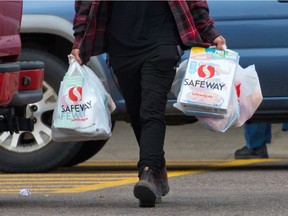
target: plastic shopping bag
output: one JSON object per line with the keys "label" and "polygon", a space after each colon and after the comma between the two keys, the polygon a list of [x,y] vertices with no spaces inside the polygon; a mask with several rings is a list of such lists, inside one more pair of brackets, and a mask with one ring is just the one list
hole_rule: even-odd
{"label": "plastic shopping bag", "polygon": [[184,76],[185,73],[188,65],[188,59],[184,60],[184,61],[180,63],[179,67],[176,69],[176,73],[171,87],[171,91],[174,95],[177,98],[180,92],[181,86]]}
{"label": "plastic shopping bag", "polygon": [[[191,115],[195,116],[204,127],[211,130],[221,132],[225,132],[228,128],[233,127],[241,127],[246,121],[250,119],[257,109],[261,103],[263,99],[259,79],[254,65],[250,65],[250,66],[244,69],[238,64],[236,71],[233,82],[234,86],[231,91],[230,100],[226,114],[218,117],[217,116],[211,117],[205,117],[205,115],[201,115],[201,112],[194,110],[187,109],[179,103],[175,103],[174,106],[180,110],[186,115]],[[184,60],[177,69],[175,77],[172,86],[171,90],[173,94],[177,97],[180,91],[182,81],[188,64],[188,60]]]}
{"label": "plastic shopping bag", "polygon": [[259,79],[254,65],[250,65],[250,66],[244,69],[239,65],[238,65],[234,79],[235,88],[233,88],[233,94],[231,95],[230,102],[227,114],[222,119],[216,118],[204,118],[198,117],[198,119],[203,125],[205,127],[211,130],[216,131],[225,132],[228,128],[232,127],[241,127],[246,121],[250,119],[257,109],[261,103],[263,99]]}
{"label": "plastic shopping bag", "polygon": [[[233,85],[232,87],[229,102],[227,110],[227,113],[223,115],[216,115],[209,117],[204,113],[203,115],[201,111],[200,111],[188,109],[185,107],[180,103],[175,103],[174,106],[175,107],[182,111],[185,115],[191,115],[195,116],[204,127],[210,130],[222,132],[224,132],[229,128],[233,126],[238,120],[240,115],[240,111],[238,99],[236,94],[236,90]],[[184,76],[185,73],[188,65],[188,60],[186,60],[181,63],[179,67],[177,68],[175,77],[171,88],[171,92],[177,97],[180,91],[180,90]]]}
{"label": "plastic shopping bag", "polygon": [[227,112],[225,115],[220,118],[210,117],[206,117],[196,116],[196,117],[203,126],[208,129],[213,131],[220,132],[225,132],[231,127],[235,126],[240,117],[240,108],[238,99],[235,88],[232,88],[230,99],[228,107]]}
{"label": "plastic shopping bag", "polygon": [[239,127],[243,125],[246,121],[250,119],[257,109],[261,103],[263,99],[261,88],[258,76],[254,65],[251,65],[244,69],[239,65],[236,72],[234,79],[234,83],[236,87],[237,94],[239,102],[240,110],[240,115],[238,120],[235,125],[235,127]]}
{"label": "plastic shopping bag", "polygon": [[[177,73],[176,74],[172,87],[172,91],[180,91],[177,95],[177,102],[174,106],[182,111],[186,114],[191,115],[200,115],[204,117],[222,117],[227,114],[229,102],[233,84],[233,80],[239,59],[238,53],[232,50],[218,50],[214,48],[192,47],[190,53],[187,66],[183,76]],[[180,66],[181,67],[187,63],[183,62]],[[175,86],[179,86],[180,83],[180,88]]]}
{"label": "plastic shopping bag", "polygon": [[53,113],[52,136],[54,141],[69,141],[92,140],[104,140],[112,136],[111,129],[112,126],[111,121],[111,112],[115,109],[115,105],[111,97],[106,90],[101,81],[90,68],[84,65],[81,65],[72,58],[70,65],[61,83],[58,95],[57,105]]}

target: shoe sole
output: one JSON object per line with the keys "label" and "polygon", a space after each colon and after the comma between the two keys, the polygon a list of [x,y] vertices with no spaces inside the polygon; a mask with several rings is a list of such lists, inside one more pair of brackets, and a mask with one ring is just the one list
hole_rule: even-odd
{"label": "shoe sole", "polygon": [[168,185],[167,188],[166,186],[164,190],[162,187],[162,196],[165,196],[169,193],[170,189]]}
{"label": "shoe sole", "polygon": [[145,181],[140,181],[135,185],[134,190],[134,195],[140,202],[140,207],[155,207],[156,199],[156,189],[151,185]]}

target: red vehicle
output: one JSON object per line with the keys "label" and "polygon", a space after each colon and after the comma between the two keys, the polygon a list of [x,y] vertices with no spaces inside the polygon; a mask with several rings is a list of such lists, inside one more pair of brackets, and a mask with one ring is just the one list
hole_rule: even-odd
{"label": "red vehicle", "polygon": [[[0,1],[0,132],[7,131],[11,133],[22,131],[32,131],[34,128],[34,122],[33,113],[35,110],[32,104],[42,99],[43,95],[42,85],[44,76],[44,64],[38,61],[24,62],[18,62],[18,57],[21,52],[20,28],[22,15],[22,1],[16,0],[18,1]],[[9,155],[3,155],[0,157],[9,157]]]}

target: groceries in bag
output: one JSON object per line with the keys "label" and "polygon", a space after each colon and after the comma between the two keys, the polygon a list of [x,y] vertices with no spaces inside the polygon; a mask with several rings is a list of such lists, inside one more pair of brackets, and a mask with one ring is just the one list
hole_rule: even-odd
{"label": "groceries in bag", "polygon": [[115,104],[103,85],[101,81],[90,68],[85,65],[81,65],[75,61],[71,61],[69,68],[62,81],[60,87],[57,104],[53,114],[52,135],[54,141],[70,141],[93,140],[104,140],[109,138],[112,134],[111,129],[112,125],[111,120],[111,113],[115,108]]}
{"label": "groceries in bag", "polygon": [[[243,68],[238,64],[236,71],[233,82],[234,86],[231,90],[230,101],[228,106],[227,113],[222,116],[222,118],[196,116],[200,123],[206,128],[210,130],[219,132],[223,132],[227,131],[231,127],[240,127],[247,121],[251,118],[261,103],[263,99],[260,83],[256,70],[255,65],[251,65],[245,68]],[[172,85],[171,91],[177,97],[180,91],[182,81],[188,65],[188,60],[184,60],[177,69],[175,78]],[[190,114],[188,110],[184,109],[179,103],[175,103],[174,106],[179,106],[179,109],[187,115],[191,115],[195,114],[192,109]]]}
{"label": "groceries in bag", "polygon": [[177,103],[173,105],[188,115],[192,115],[208,117],[214,116],[223,117],[227,112],[234,76],[239,60],[239,56],[237,52],[230,50],[218,50],[214,48],[193,47],[191,50],[186,71],[185,72],[177,99]]}
{"label": "groceries in bag", "polygon": [[199,117],[198,119],[204,127],[214,131],[224,132],[231,127],[240,127],[247,121],[251,118],[261,103],[263,99],[259,79],[254,65],[251,65],[246,68],[243,68],[238,64],[234,80],[234,88],[232,88],[232,92],[229,105],[227,114],[224,115],[224,118],[203,118]]}

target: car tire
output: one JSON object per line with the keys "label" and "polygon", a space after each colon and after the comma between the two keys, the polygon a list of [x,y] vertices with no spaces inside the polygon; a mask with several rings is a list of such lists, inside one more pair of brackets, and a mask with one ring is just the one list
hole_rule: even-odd
{"label": "car tire", "polygon": [[[75,157],[63,166],[66,167],[71,167],[84,162],[86,161],[98,153],[104,146],[107,142],[109,140],[100,140],[96,141],[90,140],[92,141],[85,141],[82,146],[78,153],[74,156]],[[112,128],[111,130],[113,131],[115,125],[115,121],[112,121]]]}
{"label": "car tire", "polygon": [[19,61],[41,61],[45,63],[43,88],[44,94],[42,100],[36,103],[27,105],[34,107],[33,115],[36,121],[32,132],[27,132],[21,131],[17,134],[11,134],[8,132],[4,132],[0,134],[0,170],[4,172],[19,173],[24,173],[45,172],[50,171],[62,166],[72,159],[76,155],[83,145],[83,142],[56,142],[52,140],[51,125],[53,111],[56,105],[57,95],[61,81],[69,66],[55,56],[44,51],[35,49],[23,48],[20,56]]}
{"label": "car tire", "polygon": [[73,157],[68,163],[64,164],[64,167],[72,167],[77,165],[86,161],[92,157],[96,154],[103,148],[107,141],[107,140],[94,141],[92,140],[90,141],[85,141],[82,146],[78,153]]}

